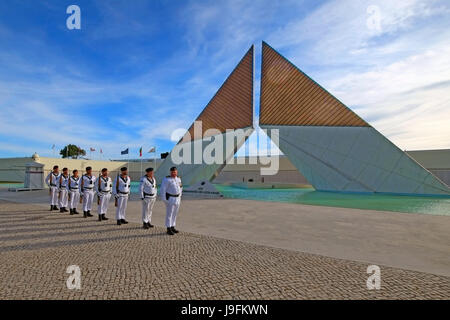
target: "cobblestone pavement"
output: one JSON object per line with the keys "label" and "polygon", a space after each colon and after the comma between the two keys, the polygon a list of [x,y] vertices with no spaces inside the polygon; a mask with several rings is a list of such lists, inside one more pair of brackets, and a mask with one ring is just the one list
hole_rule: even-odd
{"label": "cobblestone pavement", "polygon": [[[79,216],[44,211],[41,207],[0,201],[0,299],[450,299],[450,278],[436,275],[381,266],[381,289],[368,291],[366,285],[368,264],[285,250],[182,232],[174,236],[167,236],[163,228],[143,229],[137,224],[117,226],[113,220],[100,223],[94,218],[85,219]],[[66,267],[77,264],[81,270],[81,290],[68,290],[66,284],[67,277]]]}

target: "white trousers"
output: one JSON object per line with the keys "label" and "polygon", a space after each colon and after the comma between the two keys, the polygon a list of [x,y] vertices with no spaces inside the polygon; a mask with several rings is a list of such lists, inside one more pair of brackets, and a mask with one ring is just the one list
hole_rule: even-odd
{"label": "white trousers", "polygon": [[79,191],[70,191],[70,195],[69,208],[72,209],[76,209],[80,198],[80,195]]}
{"label": "white trousers", "polygon": [[116,216],[116,220],[126,219],[126,211],[128,200],[128,195],[119,195],[117,199]]}
{"label": "white trousers", "polygon": [[181,196],[177,197],[169,197],[169,200],[165,201],[166,207],[166,216],[165,223],[166,227],[175,227],[176,223],[176,220],[180,205],[181,200]]}
{"label": "white trousers", "polygon": [[100,201],[98,207],[98,213],[99,215],[104,214],[106,215],[108,209],[109,201],[110,203],[111,194],[109,193],[100,193]]}
{"label": "white trousers", "polygon": [[149,223],[151,222],[152,214],[152,210],[154,205],[156,201],[156,197],[151,197],[153,198],[147,197],[146,196],[142,202],[142,219],[144,223]]}
{"label": "white trousers", "polygon": [[58,201],[59,189],[56,187],[50,187],[50,204],[54,206],[58,205]]}
{"label": "white trousers", "polygon": [[62,189],[60,192],[59,197],[59,203],[60,207],[65,208],[67,208],[68,204],[68,191],[66,189]]}
{"label": "white trousers", "polygon": [[95,194],[93,190],[85,190],[83,193],[83,212],[89,211],[93,208],[92,207],[94,196]]}

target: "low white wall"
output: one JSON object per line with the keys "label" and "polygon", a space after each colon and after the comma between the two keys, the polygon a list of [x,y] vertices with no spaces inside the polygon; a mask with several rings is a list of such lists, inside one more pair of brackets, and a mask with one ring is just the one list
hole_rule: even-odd
{"label": "low white wall", "polygon": [[[44,164],[44,172],[45,176],[51,171],[54,165],[58,165],[61,169],[66,166],[71,172],[74,169],[78,169],[82,175],[85,171],[86,167],[91,166],[95,175],[98,175],[102,168],[108,168],[111,176],[116,176],[121,167],[127,166],[132,180],[138,180],[147,167],[155,167],[155,163],[153,160],[149,161],[142,161],[142,173],[141,170],[141,162],[111,161],[90,160],[78,159],[70,159],[54,158],[40,157],[35,161]],[[24,182],[25,172],[25,164],[33,161],[31,157],[27,158],[8,158],[0,159],[0,182],[14,182],[19,183]],[[156,167],[160,164],[157,160]]]}

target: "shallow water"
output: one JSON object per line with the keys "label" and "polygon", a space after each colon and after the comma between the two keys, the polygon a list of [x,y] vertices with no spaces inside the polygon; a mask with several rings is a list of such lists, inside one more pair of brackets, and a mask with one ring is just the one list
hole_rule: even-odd
{"label": "shallow water", "polygon": [[215,185],[219,191],[223,193],[226,198],[249,199],[253,200],[294,203],[325,206],[351,208],[403,212],[428,214],[439,215],[450,215],[450,197],[430,197],[377,194],[363,194],[322,192],[304,188],[286,189],[249,189],[220,185]]}

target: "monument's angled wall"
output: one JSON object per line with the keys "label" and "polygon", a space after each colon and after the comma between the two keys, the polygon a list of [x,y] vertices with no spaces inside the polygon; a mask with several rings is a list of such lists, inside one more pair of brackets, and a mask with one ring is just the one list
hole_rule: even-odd
{"label": "monument's angled wall", "polygon": [[[218,164],[197,163],[193,163],[194,158],[195,144],[200,142],[201,150],[204,150],[211,140],[217,138],[222,139],[225,146],[227,136],[226,129],[232,129],[245,128],[250,134],[253,129],[253,79],[254,49],[253,45],[244,56],[236,67],[204,109],[190,127],[186,134],[174,148],[155,173],[158,180],[169,174],[170,167],[176,166],[184,184],[191,185],[201,180],[206,180],[211,181],[218,176],[224,167],[227,160],[231,158],[246,140],[248,136],[236,142],[236,148],[223,148],[222,158]],[[191,151],[191,162],[179,164],[175,158],[178,151],[182,146]],[[208,134],[208,129],[217,129],[215,133]],[[195,125],[201,122],[201,130],[197,133],[198,126]]]}
{"label": "monument's angled wall", "polygon": [[265,129],[278,129],[279,133],[269,132],[269,136],[277,135],[278,147],[317,190],[351,192],[379,192],[409,194],[450,194],[450,189],[429,171],[424,168],[407,154],[401,150],[328,92],[302,72],[268,45],[263,42],[262,65],[260,126]]}

